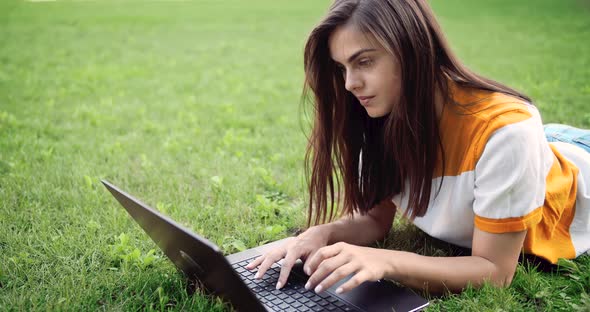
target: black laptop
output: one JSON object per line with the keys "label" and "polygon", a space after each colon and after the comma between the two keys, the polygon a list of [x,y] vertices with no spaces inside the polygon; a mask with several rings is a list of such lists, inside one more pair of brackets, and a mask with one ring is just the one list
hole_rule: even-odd
{"label": "black laptop", "polygon": [[346,280],[343,280],[327,290],[319,294],[304,288],[307,278],[300,265],[294,268],[285,286],[279,290],[274,289],[280,270],[280,264],[276,264],[266,273],[264,278],[259,280],[254,278],[254,272],[243,268],[252,260],[283,241],[278,241],[230,255],[224,256],[220,248],[208,240],[194,233],[124,192],[107,181],[101,180],[103,184],[170,259],[189,279],[202,286],[206,292],[215,294],[226,300],[238,311],[406,311],[417,311],[426,307],[429,302],[408,288],[402,287],[388,281],[366,282],[345,294],[336,294],[334,290]]}

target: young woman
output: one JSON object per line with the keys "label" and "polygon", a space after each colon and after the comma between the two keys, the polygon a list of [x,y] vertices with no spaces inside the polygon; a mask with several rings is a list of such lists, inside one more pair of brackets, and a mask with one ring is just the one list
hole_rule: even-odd
{"label": "young woman", "polygon": [[[257,277],[261,278],[272,263],[284,259],[277,289],[283,286],[296,259],[304,260],[304,269],[310,277],[306,288],[321,292],[348,275],[354,275],[336,291],[345,292],[364,282],[387,278],[414,288],[421,288],[433,292],[460,291],[469,284],[477,287],[486,281],[502,287],[510,284],[521,252],[535,255],[554,263],[560,258],[574,258],[590,250],[590,132],[560,125],[548,127],[546,137],[538,111],[526,95],[499,83],[476,74],[463,65],[451,51],[431,10],[425,0],[336,0],[323,20],[311,33],[306,45],[304,58],[307,92],[314,95],[315,120],[306,158],[310,171],[310,223],[316,224],[282,246],[248,264],[247,269],[258,268]],[[461,257],[428,257],[409,252],[363,247],[388,235],[395,213],[401,213],[429,235],[472,250],[472,255]],[[336,205],[340,206],[341,218],[331,222],[336,211]]]}

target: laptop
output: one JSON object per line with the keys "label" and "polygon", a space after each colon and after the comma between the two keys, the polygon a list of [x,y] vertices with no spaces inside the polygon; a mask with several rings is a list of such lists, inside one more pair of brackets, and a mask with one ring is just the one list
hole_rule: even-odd
{"label": "laptop", "polygon": [[307,278],[302,269],[301,261],[293,269],[285,286],[279,290],[274,289],[280,270],[280,263],[274,264],[260,281],[254,278],[254,272],[244,268],[250,261],[283,242],[283,239],[254,248],[226,256],[222,252],[220,248],[205,238],[183,227],[154,209],[149,207],[105,180],[100,180],[110,192],[186,277],[205,291],[220,297],[233,306],[238,311],[412,311],[417,311],[425,308],[430,302],[408,288],[400,286],[389,281],[366,282],[346,293],[336,294],[335,290],[348,279],[345,279],[319,294],[304,288]]}

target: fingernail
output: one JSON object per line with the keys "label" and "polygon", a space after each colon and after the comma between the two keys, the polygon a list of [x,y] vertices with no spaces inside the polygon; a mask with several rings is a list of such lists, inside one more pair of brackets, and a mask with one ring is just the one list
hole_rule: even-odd
{"label": "fingernail", "polygon": [[340,287],[336,289],[336,293],[339,294],[341,294],[343,291],[344,290]]}
{"label": "fingernail", "polygon": [[309,290],[311,286],[310,282],[307,282],[305,286],[305,289]]}
{"label": "fingernail", "polygon": [[277,291],[278,290],[282,287],[282,283],[281,282],[277,282],[276,287]]}
{"label": "fingernail", "polygon": [[320,293],[323,289],[324,288],[320,285],[318,285],[315,289],[314,291],[317,293]]}
{"label": "fingernail", "polygon": [[310,275],[310,268],[309,267],[305,267],[304,270],[307,275]]}
{"label": "fingernail", "polygon": [[254,277],[254,278],[259,279],[260,277],[260,276],[259,272],[257,272]]}

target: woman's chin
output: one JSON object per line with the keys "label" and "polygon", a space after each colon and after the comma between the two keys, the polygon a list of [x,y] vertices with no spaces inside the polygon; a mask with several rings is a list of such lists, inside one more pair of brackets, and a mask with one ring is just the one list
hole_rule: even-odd
{"label": "woman's chin", "polygon": [[367,113],[369,117],[374,118],[378,118],[386,116],[390,112],[380,110],[370,107],[365,107]]}

